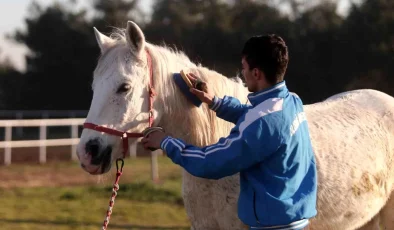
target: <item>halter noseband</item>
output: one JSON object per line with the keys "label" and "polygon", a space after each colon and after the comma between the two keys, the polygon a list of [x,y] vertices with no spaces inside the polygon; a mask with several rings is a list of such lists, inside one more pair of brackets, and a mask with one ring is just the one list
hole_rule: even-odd
{"label": "halter noseband", "polygon": [[[123,157],[125,158],[128,151],[129,146],[128,142],[128,138],[137,138],[142,137],[144,136],[144,132],[139,133],[137,132],[126,132],[113,129],[91,123],[84,123],[82,127],[105,133],[112,135],[121,137],[123,144]],[[151,56],[148,50],[146,49],[147,56],[148,62],[148,66],[150,75],[149,90],[149,128],[153,128],[152,127],[154,121],[153,110],[153,99],[156,94],[154,90],[153,83],[153,76],[152,61]]]}

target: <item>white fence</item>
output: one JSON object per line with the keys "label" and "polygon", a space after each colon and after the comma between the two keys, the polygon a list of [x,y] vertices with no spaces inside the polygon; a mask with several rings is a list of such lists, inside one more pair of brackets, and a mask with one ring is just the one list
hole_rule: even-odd
{"label": "white fence", "polygon": [[[0,127],[5,128],[5,140],[0,142],[0,148],[4,149],[4,165],[10,165],[12,161],[12,148],[35,147],[39,147],[39,163],[45,163],[47,159],[46,150],[48,146],[71,146],[70,152],[72,160],[77,160],[76,147],[79,141],[78,133],[78,129],[85,121],[85,119],[39,119],[17,120],[0,120]],[[12,140],[12,127],[39,127],[39,140]],[[47,139],[47,127],[51,126],[71,126],[71,138],[59,139]],[[160,154],[156,151],[151,154],[152,159],[151,163],[152,175],[152,179],[156,181],[159,177],[158,172],[158,167],[157,156]],[[132,145],[129,149],[134,155],[137,150],[137,145]]]}
{"label": "white fence", "polygon": [[[5,127],[5,141],[0,142],[0,148],[4,148],[4,165],[10,165],[12,161],[12,148],[31,147],[39,147],[39,163],[46,163],[46,147],[51,146],[71,146],[71,157],[74,161],[76,158],[76,146],[79,140],[78,135],[78,127],[84,123],[85,119],[32,119],[28,120],[0,120],[0,127]],[[12,127],[39,127],[39,140],[26,140],[12,141]],[[47,139],[47,126],[71,126],[71,138],[61,139]]]}

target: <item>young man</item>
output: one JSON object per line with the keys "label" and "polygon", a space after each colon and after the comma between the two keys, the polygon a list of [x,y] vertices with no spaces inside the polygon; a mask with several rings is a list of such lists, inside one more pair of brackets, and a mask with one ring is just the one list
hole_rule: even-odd
{"label": "young man", "polygon": [[[242,53],[243,76],[250,92],[248,96],[252,106],[242,104],[235,98],[227,96],[220,98],[213,95],[207,84],[203,83],[205,87],[204,92],[194,89],[190,90],[215,111],[218,117],[235,124],[228,137],[220,139],[218,143],[202,148],[190,145],[179,139],[173,138],[161,132],[153,132],[148,137],[141,139],[145,147],[162,148],[173,162],[180,165],[193,175],[204,178],[217,179],[240,172],[240,178],[241,190],[238,202],[238,214],[241,220],[252,229],[287,230],[295,230],[306,229],[310,219],[316,215],[317,175],[314,153],[312,149],[308,127],[301,99],[288,91],[284,79],[288,63],[288,49],[283,39],[275,35],[253,36],[245,44]],[[188,76],[192,81],[196,81],[195,76]]]}

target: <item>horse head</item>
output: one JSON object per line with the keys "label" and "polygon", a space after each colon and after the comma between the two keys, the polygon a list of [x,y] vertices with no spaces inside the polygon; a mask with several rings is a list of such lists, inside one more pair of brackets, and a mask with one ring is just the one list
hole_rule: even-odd
{"label": "horse head", "polygon": [[140,28],[133,22],[128,22],[126,30],[122,33],[114,34],[115,38],[107,36],[94,29],[97,41],[100,48],[101,54],[100,58],[94,72],[92,87],[93,93],[93,97],[86,120],[86,124],[96,124],[109,130],[118,131],[121,135],[114,135],[108,132],[90,127],[90,129],[85,128],[82,133],[78,147],[78,156],[84,169],[91,174],[101,174],[110,170],[113,160],[121,157],[123,147],[121,134],[128,131],[137,134],[136,137],[148,126],[151,113],[156,122],[160,121],[157,111],[150,109],[149,99],[151,95],[150,89],[151,63],[150,55],[147,51],[146,43],[144,35]]}
{"label": "horse head", "polygon": [[197,65],[190,61],[188,57],[181,52],[166,47],[154,45],[146,42],[144,34],[138,25],[133,22],[129,21],[126,29],[115,32],[109,37],[94,29],[97,41],[101,51],[101,55],[94,71],[92,87],[93,91],[93,96],[86,122],[77,149],[82,168],[92,174],[102,174],[109,171],[114,160],[125,157],[128,152],[128,141],[136,143],[144,129],[150,126],[161,126],[172,136],[183,138],[190,143],[197,145],[206,145],[214,142],[229,132],[229,124],[214,118],[215,114],[204,104],[197,108],[185,98],[174,83],[172,76],[184,68],[193,73],[203,80],[211,84],[213,89],[217,96],[222,96],[226,93],[246,95],[246,89],[242,86],[242,82],[230,80],[216,72]]}

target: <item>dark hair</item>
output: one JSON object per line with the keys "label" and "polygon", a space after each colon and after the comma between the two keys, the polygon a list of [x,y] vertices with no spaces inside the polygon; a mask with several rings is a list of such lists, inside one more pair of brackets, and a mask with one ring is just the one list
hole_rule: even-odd
{"label": "dark hair", "polygon": [[242,51],[242,55],[246,60],[250,68],[250,69],[257,68],[264,72],[265,75],[268,82],[272,84],[275,84],[283,80],[287,67],[289,58],[287,46],[282,38],[274,34],[265,35],[253,36],[246,42]]}

